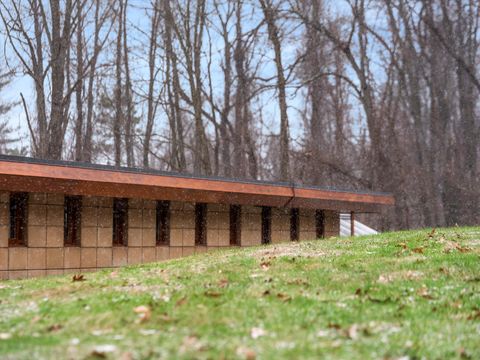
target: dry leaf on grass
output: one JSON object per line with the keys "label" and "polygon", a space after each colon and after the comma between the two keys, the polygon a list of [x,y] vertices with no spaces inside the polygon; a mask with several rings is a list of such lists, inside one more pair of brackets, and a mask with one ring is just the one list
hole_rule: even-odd
{"label": "dry leaf on grass", "polygon": [[219,287],[222,288],[226,288],[224,287],[228,286],[229,282],[228,279],[221,279],[218,284]]}
{"label": "dry leaf on grass", "polygon": [[100,345],[95,347],[91,353],[90,355],[93,357],[100,358],[106,358],[108,353],[116,352],[117,348],[115,345],[110,344],[106,344],[104,345]]}
{"label": "dry leaf on grass", "polygon": [[466,253],[471,251],[472,249],[468,247],[464,247],[454,241],[446,241],[446,242],[444,246],[444,252],[446,253],[450,253],[455,250],[460,252],[462,253]]}
{"label": "dry leaf on grass", "polygon": [[428,288],[424,285],[418,289],[416,294],[426,299],[430,299],[429,300],[433,299],[433,297],[430,293]]}
{"label": "dry leaf on grass", "polygon": [[283,293],[277,293],[277,298],[285,302],[292,300],[290,299],[292,298],[288,295]]}
{"label": "dry leaf on grass", "polygon": [[48,332],[55,332],[60,330],[64,327],[60,324],[54,324],[50,326],[47,329]]}
{"label": "dry leaf on grass", "polygon": [[213,298],[219,297],[223,294],[222,293],[213,291],[207,291],[203,294],[208,297],[215,297]]}
{"label": "dry leaf on grass", "polygon": [[377,282],[382,284],[386,284],[392,281],[393,280],[391,275],[389,274],[381,274],[378,279]]}
{"label": "dry leaf on grass", "polygon": [[187,303],[187,299],[188,298],[184,297],[180,299],[176,302],[175,307],[179,307]]}
{"label": "dry leaf on grass", "polygon": [[254,360],[256,359],[256,355],[255,351],[249,348],[240,346],[242,347],[240,347],[237,348],[236,353],[237,356],[246,360]]}
{"label": "dry leaf on grass", "polygon": [[271,264],[269,261],[263,261],[260,265],[263,270],[268,270]]}
{"label": "dry leaf on grass", "polygon": [[358,325],[354,324],[352,325],[346,329],[346,336],[352,340],[356,340],[358,337],[358,332],[359,328]]}
{"label": "dry leaf on grass", "polygon": [[72,278],[72,282],[86,281],[85,280],[87,279],[85,279],[83,274],[74,274]]}
{"label": "dry leaf on grass", "polygon": [[411,250],[415,253],[422,254],[424,253],[424,247],[422,246],[414,248]]}
{"label": "dry leaf on grass", "polygon": [[476,310],[475,312],[467,317],[467,320],[480,320],[480,310]]}
{"label": "dry leaf on grass", "polygon": [[142,305],[134,308],[134,312],[138,314],[139,320],[141,323],[148,321],[151,317],[151,311],[150,307]]}

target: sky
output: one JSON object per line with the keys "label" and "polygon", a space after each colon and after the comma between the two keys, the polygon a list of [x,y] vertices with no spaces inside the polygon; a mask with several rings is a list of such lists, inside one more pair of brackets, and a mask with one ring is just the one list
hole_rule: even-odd
{"label": "sky", "polygon": [[[147,69],[145,60],[146,40],[140,33],[147,30],[149,24],[143,8],[146,1],[138,0],[130,0],[128,14],[128,19],[133,30],[129,33],[130,49],[130,60],[134,81],[140,82],[142,78],[147,78]],[[279,134],[279,109],[275,90],[269,90],[262,93],[257,100],[255,107],[262,110],[265,125],[262,129],[262,135]],[[28,76],[21,73],[20,67],[16,67],[18,71],[12,83],[0,95],[4,101],[18,102],[22,92],[27,101],[30,113],[34,114],[34,105],[35,95],[32,81]],[[287,91],[288,112],[290,128],[290,134],[294,143],[303,136],[303,122],[298,112],[304,108],[304,92],[290,87]],[[284,67],[286,68],[295,61],[301,46],[301,29],[288,23],[284,23],[288,36],[282,43],[283,50],[282,54]],[[212,62],[214,90],[217,98],[221,97],[223,90],[223,79],[221,71],[214,71],[220,68],[223,55],[223,44],[218,34],[215,33],[214,26],[209,27],[212,38],[213,61]],[[8,115],[8,120],[13,128],[18,128],[19,145],[28,147],[30,143],[24,110],[21,106],[16,106]],[[265,59],[259,71],[264,78],[275,77],[276,71],[273,60],[273,52],[266,36],[262,36],[262,44],[257,48],[263,52],[257,54],[257,58],[264,55]],[[9,45],[6,41],[2,26],[0,34],[0,61],[8,60],[4,67],[11,68],[18,64]],[[247,4],[244,10],[246,17],[243,27],[244,31],[256,26],[261,20],[261,11],[249,9]],[[330,2],[330,11],[339,12],[345,7],[338,2]],[[159,132],[166,123],[165,116],[159,115]],[[102,62],[111,60],[112,51],[104,52]],[[138,113],[146,113],[144,105],[138,104]],[[204,66],[208,60],[204,57]],[[206,45],[204,51],[208,50]],[[361,128],[357,127],[359,133]],[[262,31],[267,31],[264,27]]]}

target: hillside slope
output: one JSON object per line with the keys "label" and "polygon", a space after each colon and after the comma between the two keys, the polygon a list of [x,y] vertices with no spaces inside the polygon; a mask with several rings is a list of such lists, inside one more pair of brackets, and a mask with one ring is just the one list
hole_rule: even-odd
{"label": "hillside slope", "polygon": [[84,274],[84,281],[72,281],[72,276],[0,282],[0,358],[14,359],[89,358],[141,359],[148,358],[245,358],[249,359],[306,358],[446,358],[480,358],[480,228],[457,228],[393,233],[367,237],[323,240],[217,252],[155,264]]}

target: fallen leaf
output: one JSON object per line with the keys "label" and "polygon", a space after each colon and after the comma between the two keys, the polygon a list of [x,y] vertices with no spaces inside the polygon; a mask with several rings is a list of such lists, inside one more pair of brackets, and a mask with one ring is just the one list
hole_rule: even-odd
{"label": "fallen leaf", "polygon": [[288,295],[283,293],[277,293],[277,298],[285,302],[292,300],[290,299],[292,298]]}
{"label": "fallen leaf", "polygon": [[341,328],[341,326],[340,325],[336,323],[330,323],[332,322],[328,323],[327,327],[331,329],[340,330]]}
{"label": "fallen leaf", "polygon": [[380,275],[377,281],[378,282],[384,284],[388,283],[392,281],[392,276],[390,275],[382,275],[384,274]]}
{"label": "fallen leaf", "polygon": [[187,299],[188,298],[184,297],[180,299],[176,302],[175,306],[178,307],[179,307],[187,303]]}
{"label": "fallen leaf", "polygon": [[241,358],[243,358],[246,360],[254,360],[256,359],[256,355],[255,351],[249,348],[245,347],[238,347],[236,351],[236,355]]}
{"label": "fallen leaf", "polygon": [[107,353],[111,353],[116,351],[117,347],[114,345],[110,344],[106,344],[104,345],[100,345],[95,347],[91,353],[91,356],[99,358],[105,358],[107,357]]}
{"label": "fallen leaf", "polygon": [[451,303],[451,306],[454,308],[458,309],[462,308],[462,302],[459,300],[456,301]]}
{"label": "fallen leaf", "polygon": [[87,279],[85,279],[83,274],[74,274],[72,278],[72,282],[84,281]]}
{"label": "fallen leaf", "polygon": [[266,335],[266,331],[262,328],[257,327],[253,327],[251,330],[251,335],[252,339],[256,339],[258,338]]}
{"label": "fallen leaf", "polygon": [[50,326],[47,329],[47,331],[51,332],[55,332],[58,331],[64,327],[60,324],[54,324]]}
{"label": "fallen leaf", "polygon": [[417,292],[418,295],[426,299],[433,299],[433,297],[430,293],[428,289],[424,284],[423,286],[418,289]]}
{"label": "fallen leaf", "polygon": [[417,247],[411,250],[415,253],[422,254],[424,253],[424,247],[422,246],[418,247]]}
{"label": "fallen leaf", "polygon": [[472,249],[468,247],[462,247],[461,245],[454,241],[448,241],[445,243],[444,250],[445,253],[449,253],[455,250],[456,250],[462,253],[466,253],[472,251]]}
{"label": "fallen leaf", "polygon": [[441,267],[439,268],[439,272],[440,272],[444,274],[449,274],[449,270],[447,268]]}
{"label": "fallen leaf", "polygon": [[463,348],[458,349],[458,353],[461,359],[472,359],[472,356],[467,352],[465,348],[461,347]]}
{"label": "fallen leaf", "polygon": [[467,320],[479,320],[480,318],[480,310],[476,310],[475,312],[467,317]]}
{"label": "fallen leaf", "polygon": [[406,250],[407,248],[407,244],[403,242],[401,243],[400,243],[395,246],[400,247],[401,247],[401,248]]}
{"label": "fallen leaf", "polygon": [[435,234],[436,230],[437,229],[433,228],[432,231],[427,234],[428,238],[433,238]]}
{"label": "fallen leaf", "polygon": [[347,337],[353,340],[356,340],[358,337],[358,325],[354,324],[347,328],[346,333]]}
{"label": "fallen leaf", "polygon": [[222,293],[213,291],[207,291],[203,294],[206,296],[211,297],[219,297],[223,294]]}
{"label": "fallen leaf", "polygon": [[229,282],[228,279],[221,279],[218,284],[219,287],[222,288],[226,288],[224,287],[228,286]]}
{"label": "fallen leaf", "polygon": [[138,314],[139,315],[139,319],[141,323],[148,321],[151,317],[151,311],[150,307],[142,305],[134,308],[134,312]]}
{"label": "fallen leaf", "polygon": [[270,290],[265,290],[262,295],[265,296],[269,296],[271,294]]}
{"label": "fallen leaf", "polygon": [[268,270],[271,264],[269,261],[263,261],[260,265],[263,270]]}

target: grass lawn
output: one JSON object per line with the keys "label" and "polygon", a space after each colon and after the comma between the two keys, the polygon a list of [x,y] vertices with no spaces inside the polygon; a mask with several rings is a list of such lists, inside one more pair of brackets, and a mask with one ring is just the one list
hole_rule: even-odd
{"label": "grass lawn", "polygon": [[391,233],[368,237],[333,239],[222,251],[154,264],[84,274],[85,281],[72,281],[72,275],[29,280],[0,282],[0,359],[63,359],[105,358],[118,359],[183,358],[217,359],[340,358],[413,359],[480,358],[480,228],[454,228]]}

